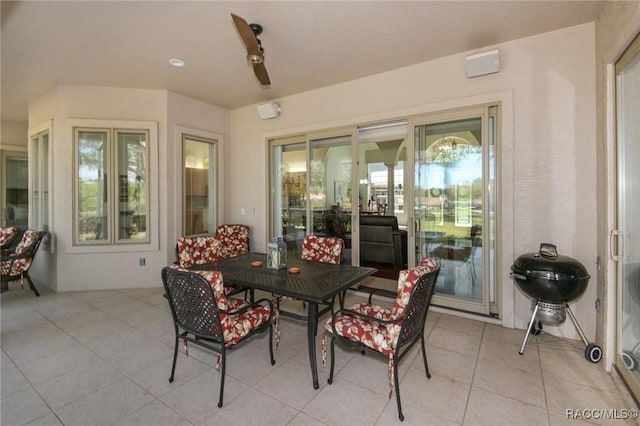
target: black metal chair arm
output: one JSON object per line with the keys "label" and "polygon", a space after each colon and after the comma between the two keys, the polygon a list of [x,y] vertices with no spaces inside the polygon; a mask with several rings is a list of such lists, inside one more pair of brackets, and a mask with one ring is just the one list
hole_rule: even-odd
{"label": "black metal chair arm", "polygon": [[374,294],[378,293],[385,297],[388,297],[392,299],[395,299],[397,295],[397,291],[395,291],[384,289],[379,288],[381,289],[374,288],[369,292],[368,303],[372,305],[372,298]]}
{"label": "black metal chair arm", "polygon": [[[386,320],[374,317],[354,311],[350,309],[342,309],[338,311],[333,315],[347,315],[368,320],[377,322],[381,324],[394,324],[403,321],[404,315],[398,318],[390,320]],[[332,326],[335,332],[335,326],[333,321]]]}
{"label": "black metal chair arm", "polygon": [[31,257],[33,254],[30,249],[26,251],[18,254],[14,253],[7,254],[3,253],[2,254],[2,261],[13,261],[24,258]]}
{"label": "black metal chair arm", "polygon": [[273,317],[274,313],[273,305],[272,301],[266,298],[263,298],[242,307],[239,309],[229,310],[231,311],[225,310],[220,310],[220,312],[229,315],[240,315],[248,311],[249,309],[257,307],[262,305],[263,307],[266,303],[269,307],[270,313],[270,317]]}

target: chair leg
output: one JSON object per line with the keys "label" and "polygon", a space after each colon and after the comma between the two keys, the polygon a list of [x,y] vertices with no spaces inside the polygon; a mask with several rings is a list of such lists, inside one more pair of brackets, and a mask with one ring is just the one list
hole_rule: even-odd
{"label": "chair leg", "polygon": [[270,361],[271,365],[274,365],[275,363],[274,355],[273,350],[273,333],[274,335],[273,327],[273,323],[272,321],[270,325],[269,323],[269,345]]}
{"label": "chair leg", "polygon": [[334,369],[335,349],[334,347],[335,343],[335,339],[332,334],[331,340],[330,349],[331,362],[330,360],[330,372],[328,380],[328,384],[332,384],[333,378]]}
{"label": "chair leg", "polygon": [[172,367],[169,382],[172,383],[174,379],[177,357],[179,341],[177,331],[176,334],[174,348],[174,353]]}
{"label": "chair leg", "polygon": [[37,297],[41,296],[40,295],[34,284],[29,276],[27,272],[25,272],[24,275],[25,279],[26,278],[30,288],[34,292]]}
{"label": "chair leg", "polygon": [[431,375],[429,370],[428,365],[425,347],[424,330],[421,338],[421,342],[424,366],[425,366],[426,376],[429,380],[431,377]]}
{"label": "chair leg", "polygon": [[399,360],[395,355],[394,358],[394,383],[396,394],[397,405],[398,411],[398,416],[401,422],[402,421],[404,420],[404,416],[402,412],[400,392],[399,385],[398,368],[398,364]]}
{"label": "chair leg", "polygon": [[220,375],[221,373],[220,380],[220,393],[219,398],[218,407],[221,408],[223,404],[224,382],[225,378],[226,360],[226,356],[225,349],[223,346],[221,353],[221,366]]}

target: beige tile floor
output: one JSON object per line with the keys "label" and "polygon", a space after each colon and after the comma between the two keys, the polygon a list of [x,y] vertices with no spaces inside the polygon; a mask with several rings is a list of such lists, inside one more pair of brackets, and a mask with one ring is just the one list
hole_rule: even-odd
{"label": "beige tile floor", "polygon": [[[180,352],[174,384],[168,382],[172,358],[173,328],[168,306],[160,288],[132,290],[55,293],[44,290],[38,299],[29,291],[11,290],[1,295],[1,425],[121,425],[398,425],[395,397],[389,401],[385,360],[342,349],[336,351],[336,376],[332,385],[327,385],[328,368],[319,367],[321,389],[312,389],[304,324],[282,318],[281,326],[282,338],[274,367],[268,363],[267,338],[260,336],[229,355],[223,409],[217,407],[219,374],[214,368],[215,356],[190,346],[190,357]],[[543,334],[531,340],[523,356],[517,354],[524,332],[432,311],[427,320],[427,352],[432,378],[427,381],[417,348],[399,365],[405,425],[588,425],[594,423],[566,418],[566,409],[624,409],[637,408],[617,380],[600,366],[585,361],[582,342],[564,340]],[[613,420],[602,424],[636,424],[634,420]],[[361,300],[357,295],[349,295],[349,303]]]}

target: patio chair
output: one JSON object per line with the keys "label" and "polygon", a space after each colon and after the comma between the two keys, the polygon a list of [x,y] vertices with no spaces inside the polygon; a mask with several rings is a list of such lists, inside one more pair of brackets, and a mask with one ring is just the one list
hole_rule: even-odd
{"label": "patio chair", "polygon": [[1,291],[8,290],[8,282],[13,281],[20,280],[22,285],[25,278],[31,290],[39,297],[39,293],[29,275],[29,270],[32,264],[39,246],[46,233],[45,231],[26,230],[23,234],[22,239],[13,252],[8,254],[2,253],[2,257],[0,262],[1,280]]}
{"label": "patio chair", "polygon": [[275,364],[273,352],[273,325],[277,315],[270,300],[263,298],[251,304],[243,300],[227,298],[224,290],[222,273],[218,271],[187,271],[174,267],[163,267],[161,275],[173,319],[175,331],[174,355],[169,383],[174,381],[179,341],[183,339],[186,354],[188,355],[188,342],[218,353],[216,368],[221,371],[218,407],[222,407],[223,401],[227,350],[234,349],[239,343],[256,334],[269,331],[269,352],[271,365]]}
{"label": "patio chair", "polygon": [[475,286],[476,276],[475,259],[475,255],[477,247],[481,246],[482,227],[479,225],[472,225],[469,230],[469,237],[445,243],[434,248],[428,255],[442,261],[454,261],[469,265],[469,275],[471,279],[472,287]]}
{"label": "patio chair", "polygon": [[368,352],[388,358],[389,398],[391,397],[395,386],[399,420],[404,421],[401,405],[398,374],[398,364],[416,343],[420,342],[423,361],[427,378],[431,377],[428,366],[425,348],[424,328],[428,309],[435,287],[440,268],[434,259],[426,258],[421,260],[419,265],[415,268],[401,271],[398,281],[397,297],[392,309],[366,303],[360,303],[334,313],[325,325],[322,342],[322,363],[326,365],[327,341],[327,333],[331,333],[331,361],[328,383],[332,385],[335,360],[335,341],[358,349],[364,354]]}
{"label": "patio chair", "polygon": [[[215,234],[192,237],[182,237],[177,240],[176,251],[177,263],[184,268],[242,255],[249,251],[249,227],[245,225],[235,224],[223,224],[218,226]],[[249,300],[253,300],[253,291],[236,284],[225,283],[225,290],[228,296],[244,293],[245,301],[249,293]]]}
{"label": "patio chair", "polygon": [[[344,246],[344,242],[341,238],[333,237],[323,237],[312,235],[307,235],[303,240],[302,246],[301,259],[308,261],[333,264],[339,264],[343,261]],[[284,298],[288,300],[298,300],[284,296],[277,296],[276,300],[278,312],[285,316],[300,320],[308,320],[307,316],[294,312],[280,309],[280,300]],[[317,318],[332,310],[333,300],[328,300],[324,302],[325,307],[318,311]],[[340,302],[342,307],[343,295],[340,295]],[[303,308],[306,304],[303,302]]]}
{"label": "patio chair", "polygon": [[14,239],[18,237],[18,228],[11,226],[9,227],[0,227],[0,249],[3,253],[8,249],[14,240]]}

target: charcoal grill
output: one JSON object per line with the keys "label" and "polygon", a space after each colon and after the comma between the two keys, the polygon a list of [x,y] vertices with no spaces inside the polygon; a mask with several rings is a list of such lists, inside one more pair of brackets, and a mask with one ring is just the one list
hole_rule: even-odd
{"label": "charcoal grill", "polygon": [[538,252],[525,254],[518,257],[511,267],[511,276],[519,288],[535,302],[533,310],[519,354],[523,355],[529,334],[538,335],[542,330],[542,323],[560,323],[564,322],[568,313],[586,347],[585,352],[585,358],[594,363],[599,362],[602,357],[602,351],[600,347],[588,341],[570,308],[568,303],[580,297],[586,289],[590,277],[585,267],[579,262],[571,257],[558,255],[555,244],[542,243]]}

